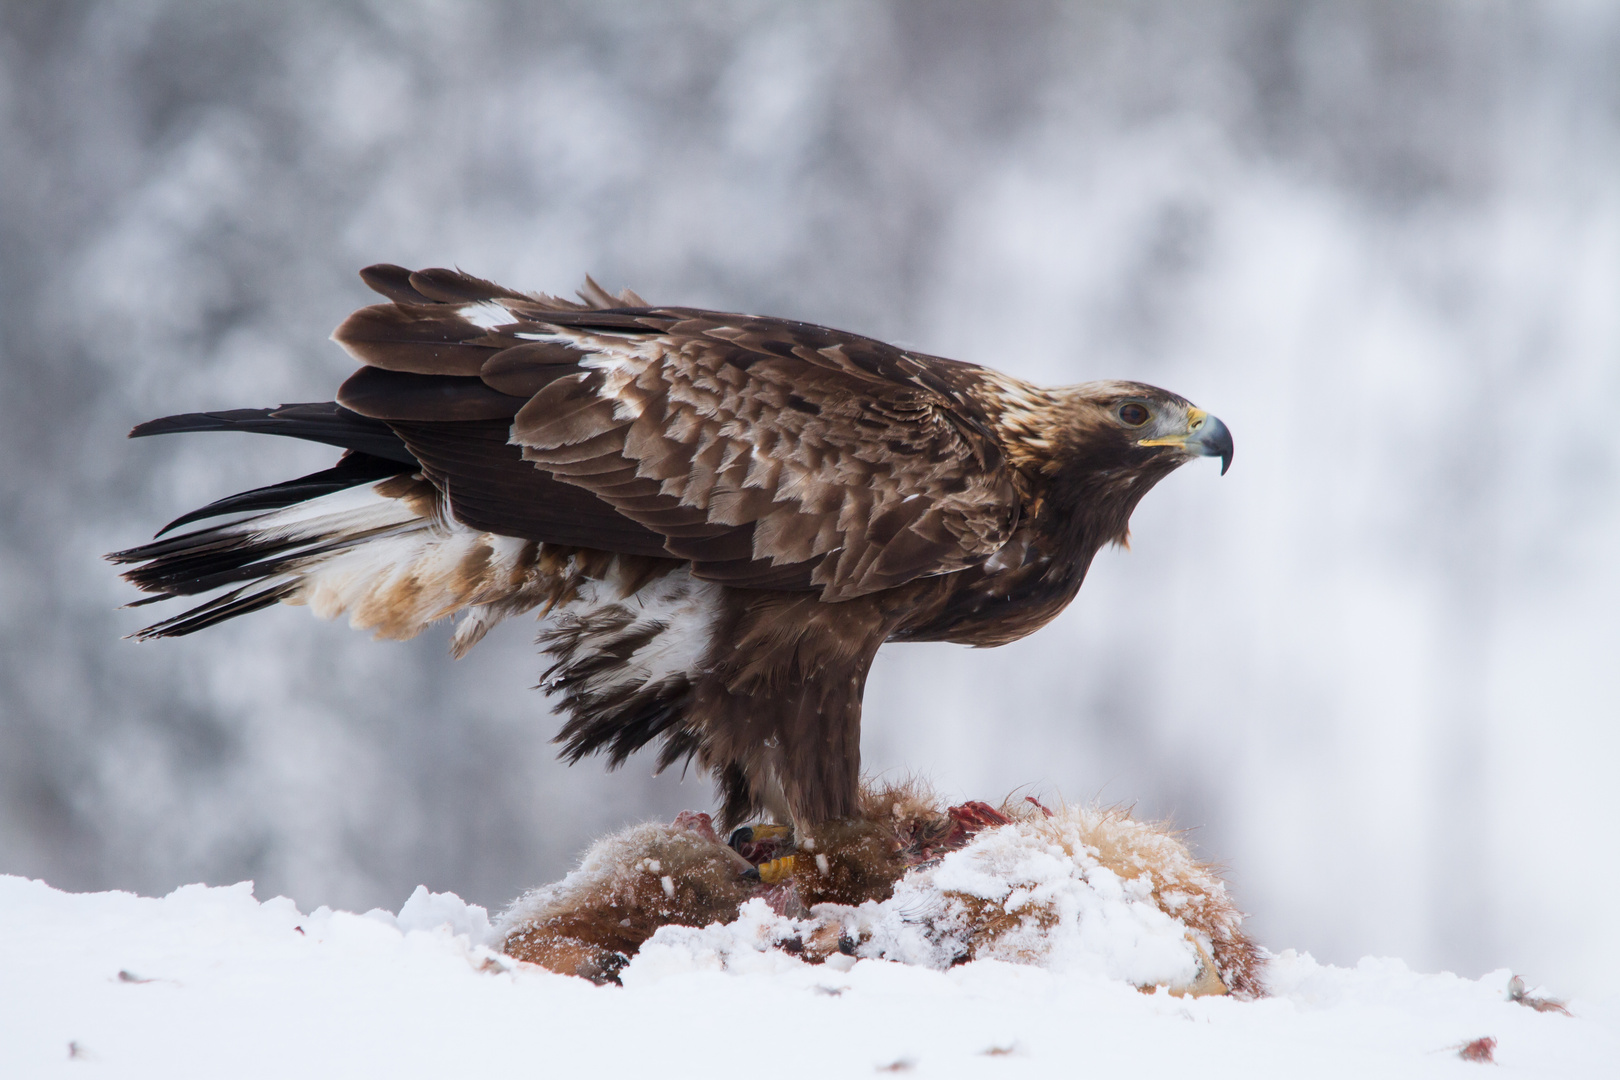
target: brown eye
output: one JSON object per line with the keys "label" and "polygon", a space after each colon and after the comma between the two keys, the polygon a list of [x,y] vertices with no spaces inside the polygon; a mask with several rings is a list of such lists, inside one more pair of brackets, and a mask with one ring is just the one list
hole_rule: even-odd
{"label": "brown eye", "polygon": [[1122,422],[1133,427],[1138,427],[1147,422],[1151,415],[1146,407],[1140,404],[1132,402],[1121,405],[1116,412]]}

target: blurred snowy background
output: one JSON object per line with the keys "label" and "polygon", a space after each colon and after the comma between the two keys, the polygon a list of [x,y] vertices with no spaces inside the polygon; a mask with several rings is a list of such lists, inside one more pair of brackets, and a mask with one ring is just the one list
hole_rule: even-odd
{"label": "blurred snowy background", "polygon": [[1612,984],[1620,782],[1620,6],[1591,3],[827,3],[215,3],[180,1],[0,7],[0,869],[77,890],[253,880],[303,905],[396,906],[418,882],[494,907],[562,870],[593,834],[645,816],[710,805],[705,781],[556,764],[527,619],[452,664],[443,634],[387,645],[283,607],[180,642],[123,642],[145,613],[114,610],[134,595],[99,558],[209,499],[325,466],[328,450],[243,435],[124,442],[132,423],[172,411],[328,399],[351,365],[325,337],[350,309],[373,300],[354,272],[372,261],[458,266],[517,287],[567,292],[586,274],[653,299],[817,320],[1049,382],[1128,376],[1168,386],[1225,418],[1238,443],[1232,473],[1191,465],[1159,488],[1136,515],[1133,550],[1104,553],[1074,608],[1031,640],[995,651],[891,645],[868,691],[865,756],[873,770],[919,769],[947,793],[993,800],[1023,783],[1172,816],[1229,875],[1261,941],[1343,964],[1371,952],[1471,975],[1509,965],[1566,993]]}

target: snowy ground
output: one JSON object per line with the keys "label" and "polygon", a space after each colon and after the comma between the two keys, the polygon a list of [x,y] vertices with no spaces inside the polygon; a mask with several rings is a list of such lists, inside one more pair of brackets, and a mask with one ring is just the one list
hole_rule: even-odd
{"label": "snowy ground", "polygon": [[490,924],[483,908],[419,889],[398,913],[300,912],[288,899],[255,900],[251,886],[186,886],[159,900],[116,892],[68,894],[22,878],[0,878],[0,914],[11,929],[0,941],[0,1076],[17,1077],[87,1073],[125,1077],[246,1077],[499,1074],[582,1075],[586,1070],[658,1077],[758,1072],[789,1078],[902,1073],[921,1077],[1015,1077],[1021,1075],[1416,1077],[1485,1068],[1458,1060],[1455,1046],[1492,1035],[1497,1064],[1514,1075],[1613,1078],[1620,1060],[1620,1009],[1615,1001],[1570,1001],[1571,1015],[1543,1014],[1507,1001],[1508,971],[1475,980],[1410,972],[1397,960],[1364,960],[1355,968],[1331,968],[1287,951],[1272,962],[1272,998],[1254,1002],[1144,994],[1124,984],[995,962],[968,963],[946,973],[865,959],[841,969],[809,966],[773,951],[733,958],[725,971],[711,955],[650,948],[624,971],[625,988],[603,988],[531,967],[509,967],[481,942]]}
{"label": "snowy ground", "polygon": [[1353,969],[1327,967],[1287,951],[1273,960],[1270,999],[1253,1002],[1146,994],[1117,982],[995,962],[968,963],[945,973],[871,960],[814,968],[777,952],[733,955],[725,971],[713,954],[650,946],[624,972],[625,987],[605,987],[500,960],[483,942],[490,926],[484,909],[419,888],[398,913],[301,912],[285,897],[258,902],[249,883],[226,888],[187,886],[159,900],[122,893],[70,894],[18,877],[0,877],[0,1002],[0,1076],[465,1076],[473,1073],[682,1077],[761,1072],[782,1077],[1108,1075],[1379,1077],[1458,1075],[1486,1066],[1459,1061],[1455,1047],[1483,1036],[1494,1037],[1497,1066],[1517,1076],[1612,1077],[1620,1070],[1620,1001],[1572,1000],[1570,1016],[1540,1012],[1506,1001],[1506,970],[1475,980],[1410,972],[1400,961],[1368,959]]}

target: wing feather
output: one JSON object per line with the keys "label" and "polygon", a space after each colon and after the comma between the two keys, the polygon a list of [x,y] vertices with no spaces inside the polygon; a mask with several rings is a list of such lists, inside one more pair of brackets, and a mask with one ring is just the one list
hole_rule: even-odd
{"label": "wing feather", "polygon": [[[515,417],[512,436],[527,459],[563,481],[589,489],[631,519],[665,535],[669,552],[694,561],[698,575],[744,585],[818,587],[826,600],[845,599],[972,564],[999,550],[1017,524],[1018,496],[1000,449],[968,403],[928,376],[927,365],[885,345],[851,337],[829,342],[832,331],[772,320],[742,319],[731,325],[708,313],[668,311],[672,323],[662,334],[634,338],[602,333],[559,319],[556,324],[586,354],[586,371],[543,387]],[[668,513],[677,506],[699,511],[702,520],[674,535]]]}
{"label": "wing feather", "polygon": [[[520,293],[453,271],[371,267],[362,276],[392,302],[356,311],[333,336],[366,366],[343,387],[342,405],[393,425],[448,496],[454,514],[484,529],[557,542],[560,535],[607,550],[690,559],[698,576],[752,588],[818,589],[826,600],[846,599],[973,564],[1000,549],[1016,526],[1021,504],[1009,464],[973,398],[956,392],[963,366],[912,354],[870,339],[798,322],[647,305],[631,293],[613,297],[591,280],[576,302]],[[512,466],[526,461],[539,487],[520,480]],[[477,437],[453,448],[453,431]],[[495,438],[509,416],[508,445]]]}

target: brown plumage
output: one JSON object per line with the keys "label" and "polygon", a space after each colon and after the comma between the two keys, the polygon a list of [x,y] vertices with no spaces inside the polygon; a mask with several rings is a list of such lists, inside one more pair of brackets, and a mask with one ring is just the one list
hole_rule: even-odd
{"label": "brown plumage", "polygon": [[517,293],[454,271],[374,266],[362,278],[391,301],[356,312],[333,335],[363,365],[329,403],[171,417],[139,426],[132,435],[201,430],[254,430],[330,443],[347,451],[334,469],[219,501],[172,524],[246,512],[247,516],[111,555],[156,599],[226,590],[212,601],[141,631],[143,637],[183,634],[275,602],[304,603],[390,637],[409,637],[437,618],[460,617],[453,646],[459,656],[501,617],[537,608],[545,615],[540,642],[553,661],[544,683],[567,715],[559,739],[569,760],[602,751],[613,764],[657,741],[660,767],[692,759],[718,779],[727,825],[764,811],[804,827],[855,814],[858,801],[860,703],[867,670],[885,640],[944,640],[990,647],[1040,628],[1073,598],[1096,551],[1124,538],[1134,505],[1162,477],[1196,455],[1232,456],[1225,426],[1172,393],[1134,382],[1101,382],[1047,391],[992,371],[801,322],[649,305],[628,291],[615,298],[589,282],[580,303]]}

